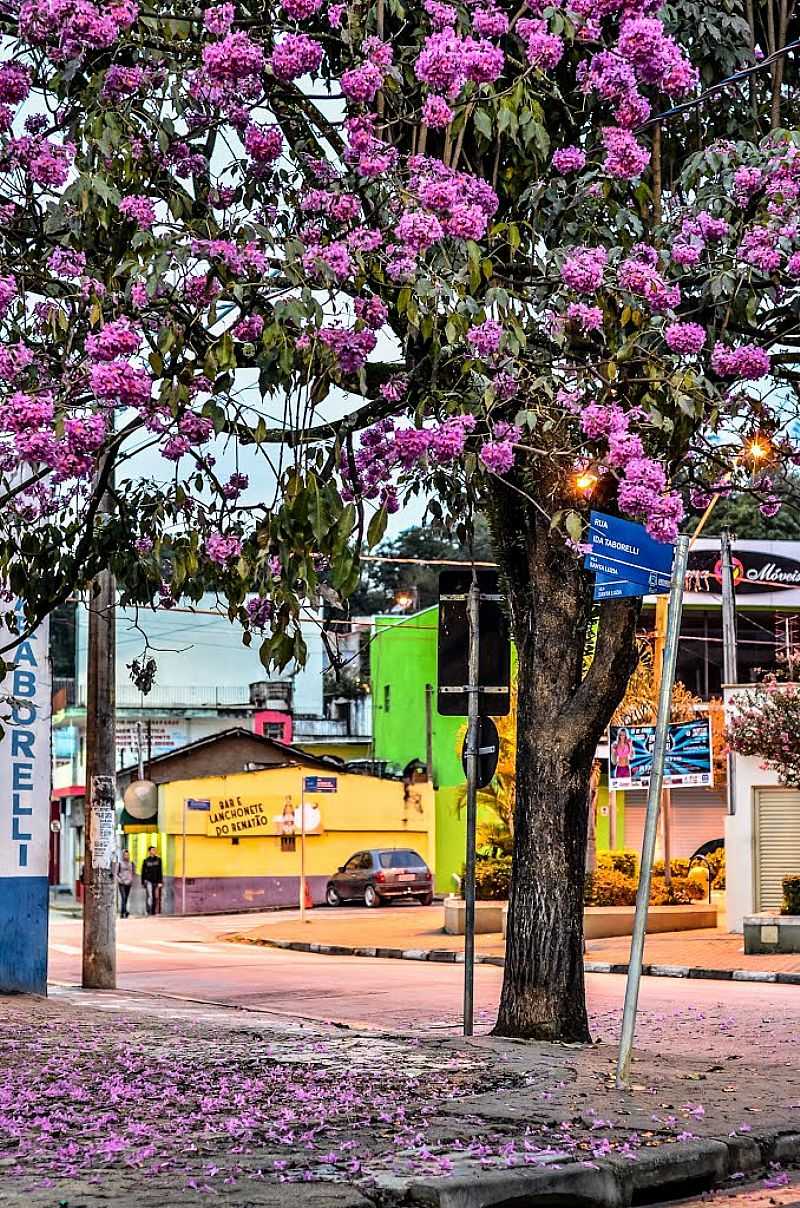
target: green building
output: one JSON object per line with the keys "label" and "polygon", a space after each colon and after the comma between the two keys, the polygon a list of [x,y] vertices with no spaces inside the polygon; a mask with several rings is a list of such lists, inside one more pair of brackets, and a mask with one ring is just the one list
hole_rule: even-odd
{"label": "green building", "polygon": [[[407,616],[376,617],[376,629],[370,650],[373,703],[373,728],[374,758],[403,767],[415,759],[427,764],[427,752],[430,747],[436,806],[436,854],[435,885],[438,893],[448,893],[456,887],[452,876],[462,873],[465,856],[465,816],[458,808],[463,795],[465,780],[459,752],[466,718],[439,716],[436,707],[438,606]],[[597,848],[602,851],[609,847],[608,795],[605,784],[601,784],[597,814]],[[624,835],[624,794],[617,793],[617,836]]]}

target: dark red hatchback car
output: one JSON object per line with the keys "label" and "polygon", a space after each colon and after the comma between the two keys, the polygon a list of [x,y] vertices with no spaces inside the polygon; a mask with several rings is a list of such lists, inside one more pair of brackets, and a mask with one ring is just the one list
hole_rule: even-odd
{"label": "dark red hatchback car", "polygon": [[430,905],[433,900],[432,874],[420,855],[411,849],[373,849],[356,852],[327,883],[326,898],[328,905],[335,906],[349,900],[364,901],[368,907],[377,907],[392,899],[415,898],[423,905]]}

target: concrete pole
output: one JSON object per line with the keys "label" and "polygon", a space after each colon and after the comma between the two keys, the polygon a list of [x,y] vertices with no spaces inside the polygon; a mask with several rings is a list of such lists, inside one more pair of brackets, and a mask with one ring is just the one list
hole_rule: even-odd
{"label": "concrete pole", "polygon": [[82,984],[84,988],[111,989],[116,987],[116,864],[115,769],[115,644],[116,588],[114,575],[108,570],[99,573],[93,582],[89,604],[86,746],[85,833],[82,965]]}

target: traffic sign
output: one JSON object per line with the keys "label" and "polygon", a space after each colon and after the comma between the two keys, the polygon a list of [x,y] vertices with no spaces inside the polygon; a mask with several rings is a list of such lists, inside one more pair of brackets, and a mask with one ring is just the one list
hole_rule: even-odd
{"label": "traffic sign", "polygon": [[[478,742],[477,789],[486,788],[492,781],[498,764],[500,744],[499,735],[495,724],[491,717],[478,717]],[[467,776],[467,764],[466,749],[469,731],[466,732],[462,746],[462,766]]]}
{"label": "traffic sign", "polygon": [[[467,609],[467,598],[472,580],[472,569],[468,564],[464,570],[441,571],[439,578],[438,677],[437,709],[440,715],[463,716],[468,714],[468,671],[469,627]],[[476,571],[480,595],[478,623],[479,637],[478,698],[480,715],[507,716],[510,708],[510,635],[496,570],[481,569]]]}
{"label": "traffic sign", "polygon": [[590,558],[598,558],[615,565],[609,567],[588,565],[590,569],[600,569],[633,581],[642,581],[642,575],[659,574],[663,577],[665,584],[664,590],[668,590],[673,562],[674,548],[671,544],[656,541],[648,535],[643,525],[594,511],[590,515],[589,535],[591,546]]}

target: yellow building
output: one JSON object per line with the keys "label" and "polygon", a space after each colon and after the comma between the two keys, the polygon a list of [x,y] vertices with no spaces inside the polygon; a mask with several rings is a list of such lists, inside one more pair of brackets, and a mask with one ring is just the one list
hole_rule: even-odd
{"label": "yellow building", "polygon": [[[323,903],[327,880],[355,851],[379,847],[413,848],[433,867],[435,855],[435,813],[432,787],[427,783],[413,784],[338,771],[335,766],[320,770],[320,762],[312,759],[308,765],[281,766],[159,783],[158,832],[128,829],[128,847],[138,869],[149,845],[158,846],[164,865],[164,912],[195,913],[297,905],[299,898],[302,850],[305,846],[305,877],[315,905]],[[304,845],[301,834],[304,817],[306,833]]]}

